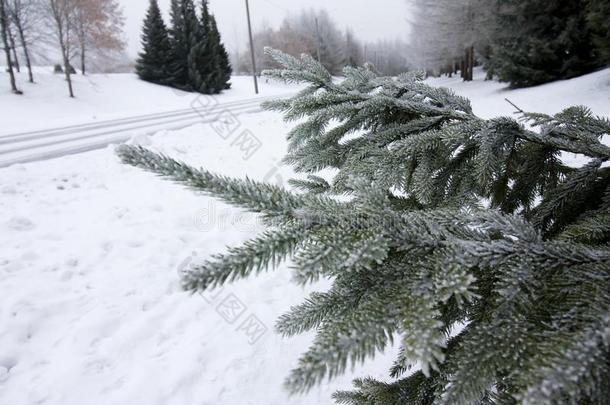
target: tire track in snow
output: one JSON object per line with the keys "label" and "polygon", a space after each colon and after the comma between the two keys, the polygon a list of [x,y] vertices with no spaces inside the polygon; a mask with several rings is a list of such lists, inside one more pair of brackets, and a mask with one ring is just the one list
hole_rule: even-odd
{"label": "tire track in snow", "polygon": [[149,135],[162,130],[174,130],[201,123],[210,123],[216,121],[222,113],[227,111],[234,115],[244,114],[261,111],[260,104],[271,97],[258,97],[256,98],[215,104],[208,107],[200,108],[193,107],[160,113],[142,115],[98,122],[40,130],[0,135],[0,167],[6,167],[15,164],[49,159],[103,148],[109,145],[127,141],[135,134]]}

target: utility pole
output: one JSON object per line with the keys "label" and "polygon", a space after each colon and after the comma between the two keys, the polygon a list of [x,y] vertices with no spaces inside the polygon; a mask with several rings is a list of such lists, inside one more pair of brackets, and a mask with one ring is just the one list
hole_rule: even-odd
{"label": "utility pole", "polygon": [[253,40],[251,24],[250,12],[249,7],[249,1],[245,0],[246,5],[246,9],[248,24],[249,39],[250,47],[251,59],[253,74],[255,93],[259,94],[257,75]]}

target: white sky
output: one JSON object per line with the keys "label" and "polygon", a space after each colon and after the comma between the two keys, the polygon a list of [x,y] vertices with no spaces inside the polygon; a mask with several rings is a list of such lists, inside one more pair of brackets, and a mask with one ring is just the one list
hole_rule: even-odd
{"label": "white sky", "polygon": [[[249,0],[253,23],[253,31],[262,24],[267,23],[272,26],[277,26],[286,15],[297,13],[304,8],[325,8],[342,28],[350,26],[360,39],[366,41],[374,41],[380,39],[393,39],[397,37],[405,38],[408,32],[407,5],[407,0]],[[245,0],[209,0],[211,11],[215,14],[224,43],[233,51],[237,48],[244,51],[247,43]],[[123,7],[126,18],[125,32],[128,42],[128,51],[131,56],[136,56],[139,50],[141,25],[145,15],[149,0],[119,0]],[[159,0],[160,6],[167,16],[170,0]]]}

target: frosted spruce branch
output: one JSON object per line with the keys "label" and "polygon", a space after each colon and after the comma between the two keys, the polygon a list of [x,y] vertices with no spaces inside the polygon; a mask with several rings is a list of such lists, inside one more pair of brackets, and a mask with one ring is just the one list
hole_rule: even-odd
{"label": "frosted spruce branch", "polygon": [[117,148],[117,153],[122,162],[151,172],[186,186],[194,190],[219,197],[224,201],[256,213],[263,213],[273,217],[278,216],[290,217],[292,211],[302,205],[302,200],[298,197],[287,192],[279,187],[256,182],[249,180],[241,181],[213,174],[207,171],[193,168],[169,157],[157,154],[139,146],[122,145]]}
{"label": "frosted spruce branch", "polygon": [[[122,146],[118,152],[122,160],[267,218],[268,230],[248,242],[187,269],[182,280],[187,291],[199,291],[253,274],[289,259],[295,281],[304,285],[320,279],[332,280],[329,290],[315,293],[280,317],[275,328],[286,337],[314,330],[317,337],[287,379],[287,388],[294,393],[305,392],[324,379],[335,377],[354,364],[365,362],[396,342],[400,349],[385,383],[368,378],[354,381],[355,391],[335,393],[336,401],[347,404],[509,404],[603,403],[608,396],[610,341],[607,318],[610,311],[610,190],[609,149],[604,143],[610,132],[609,121],[577,106],[554,115],[522,113],[530,128],[511,117],[483,120],[474,114],[468,100],[447,89],[428,87],[420,73],[381,78],[371,67],[345,69],[345,79],[336,80],[310,56],[298,58],[268,50],[282,68],[266,72],[270,77],[307,85],[295,97],[266,104],[296,124],[287,136],[289,149],[286,161],[308,176],[290,181],[298,193],[248,180],[227,179],[136,147]],[[562,161],[563,153],[579,153],[585,157],[583,165],[573,168]],[[318,172],[331,168],[335,174],[329,181]]]}

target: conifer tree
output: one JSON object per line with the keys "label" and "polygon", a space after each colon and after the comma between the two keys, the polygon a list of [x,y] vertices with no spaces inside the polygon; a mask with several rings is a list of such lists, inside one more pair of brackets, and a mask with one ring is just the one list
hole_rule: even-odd
{"label": "conifer tree", "polygon": [[197,43],[191,50],[189,57],[189,73],[192,85],[194,90],[206,94],[215,94],[219,93],[223,90],[230,88],[229,82],[231,75],[231,69],[228,54],[221,40],[214,16],[209,13],[207,0],[202,0],[200,21],[197,39]]}
{"label": "conifer tree", "polygon": [[196,39],[196,43],[190,50],[188,62],[189,72],[189,76],[192,87],[195,91],[205,94],[210,94],[214,93],[212,84],[215,67],[215,61],[210,32],[210,17],[207,0],[202,0],[201,9],[201,16],[198,23],[198,27]]}
{"label": "conifer tree", "polygon": [[610,66],[610,1],[606,0],[588,0],[587,19],[590,28],[593,34],[593,42],[597,51],[597,55],[603,63]]}
{"label": "conifer tree", "polygon": [[512,87],[523,87],[537,85],[555,80],[570,78],[589,72],[602,65],[596,54],[591,31],[586,20],[587,0],[498,0],[497,26],[495,37],[493,41],[491,62],[487,65],[499,79],[510,83]]}
{"label": "conifer tree", "polygon": [[210,38],[213,48],[213,55],[215,61],[214,88],[215,92],[219,92],[230,88],[230,84],[229,82],[231,78],[232,70],[229,59],[229,56],[223,43],[218,29],[215,17],[211,14],[210,19]]}
{"label": "conifer tree", "polygon": [[171,62],[169,66],[170,80],[170,84],[177,88],[185,90],[193,90],[189,66],[189,56],[193,47],[197,45],[199,37],[199,25],[193,0],[172,0],[170,14],[171,18],[170,41],[172,50],[171,55]]}
{"label": "conifer tree", "polygon": [[143,80],[159,84],[166,84],[169,77],[168,69],[170,61],[170,45],[168,32],[160,11],[157,0],[150,0],[150,5],[144,22],[142,38],[142,45],[143,49],[139,56],[136,65],[136,71],[139,77]]}
{"label": "conifer tree", "polygon": [[[287,120],[299,122],[288,135],[289,153],[285,161],[309,177],[291,181],[295,192],[273,185],[218,176],[135,146],[121,146],[117,151],[123,162],[152,172],[262,216],[270,230],[239,247],[188,268],[182,276],[185,290],[196,292],[252,275],[291,257],[295,280],[304,284],[326,277],[333,281],[329,290],[316,293],[278,319],[276,330],[287,337],[315,329],[316,338],[287,380],[287,388],[297,393],[344,372],[350,364],[364,362],[396,341],[401,345],[387,383],[368,378],[355,381],[356,391],[336,393],[335,400],[345,404],[532,404],[605,404],[610,396],[610,172],[610,148],[599,140],[610,135],[610,120],[596,117],[585,107],[572,107],[554,116],[522,113],[527,126],[510,116],[488,120],[475,116],[468,100],[445,89],[426,86],[421,73],[382,78],[368,68],[345,68],[345,80],[337,84],[322,65],[308,55],[299,59],[274,51],[269,52],[284,68],[265,73],[272,78],[309,85],[291,99],[268,102],[265,107],[283,112]],[[561,158],[566,153],[581,155],[583,165],[566,165]],[[330,181],[317,175],[322,169],[333,169],[336,174]]]}

